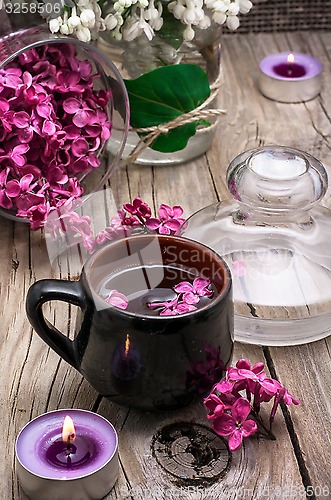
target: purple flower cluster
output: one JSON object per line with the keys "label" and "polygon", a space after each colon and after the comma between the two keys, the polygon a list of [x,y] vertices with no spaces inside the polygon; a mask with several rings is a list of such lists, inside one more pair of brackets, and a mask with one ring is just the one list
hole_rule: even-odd
{"label": "purple flower cluster", "polygon": [[181,282],[173,287],[173,289],[176,293],[176,297],[169,301],[148,303],[148,307],[154,309],[161,308],[159,315],[164,316],[178,315],[197,310],[196,304],[199,302],[201,297],[206,297],[210,298],[213,296],[213,292],[208,287],[211,283],[209,279],[199,277],[193,280],[193,285],[187,281]]}
{"label": "purple flower cluster", "polygon": [[[171,207],[165,204],[161,204],[158,211],[158,217],[151,217],[151,208],[137,196],[132,203],[128,203],[123,205],[124,210],[120,211],[119,215],[124,225],[133,226],[141,225],[146,227],[149,231],[155,231],[160,234],[167,234],[165,235],[175,234],[183,223],[184,219],[182,218],[183,210],[181,206],[175,206]],[[124,212],[129,212],[129,216]]]}
{"label": "purple flower cluster", "polygon": [[171,207],[162,203],[158,211],[159,218],[151,218],[151,208],[141,198],[136,197],[132,202],[124,204],[122,209],[118,210],[118,216],[111,218],[109,226],[106,227],[95,236],[92,229],[91,219],[87,216],[82,216],[77,213],[75,203],[71,199],[65,201],[55,215],[55,217],[50,218],[46,227],[47,233],[55,240],[65,233],[67,241],[74,243],[82,242],[84,247],[89,253],[93,253],[98,247],[108,242],[134,234],[148,233],[163,234],[175,234],[185,220],[180,216],[184,213],[182,207],[178,206]]}
{"label": "purple flower cluster", "polygon": [[[293,404],[297,405],[301,402],[291,395],[286,388],[276,380],[268,377],[264,370],[264,364],[260,362],[252,366],[248,360],[240,359],[234,367],[229,367],[226,372],[226,378],[215,385],[209,396],[203,400],[208,413],[207,418],[212,421],[212,427],[218,435],[228,437],[228,444],[230,451],[235,451],[241,446],[243,439],[259,431],[270,438],[275,439],[271,431],[272,423],[277,409],[281,401],[288,405]],[[265,426],[259,413],[262,403],[267,403],[273,400],[273,403],[269,418],[269,429]],[[253,417],[248,420],[248,416]]]}
{"label": "purple flower cluster", "polygon": [[104,143],[110,136],[111,124],[105,110],[111,101],[111,93],[103,89],[95,90],[94,83],[99,75],[93,72],[93,68],[89,60],[80,61],[72,44],[44,45],[25,52],[0,71],[0,207],[7,210],[12,210],[15,215],[29,220],[32,229],[42,228],[50,211],[58,209],[67,201],[71,202],[82,195],[83,190],[77,177],[88,173],[101,164],[97,154]]}

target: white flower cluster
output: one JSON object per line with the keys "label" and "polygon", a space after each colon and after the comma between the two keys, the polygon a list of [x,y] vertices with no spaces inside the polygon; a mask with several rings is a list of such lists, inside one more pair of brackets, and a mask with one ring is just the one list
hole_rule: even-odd
{"label": "white flower cluster", "polygon": [[248,0],[123,0],[109,1],[105,4],[106,8],[104,17],[97,0],[75,0],[75,6],[71,8],[66,7],[62,16],[49,20],[49,26],[52,33],[59,32],[66,35],[72,34],[81,40],[88,41],[96,38],[99,31],[109,30],[116,40],[132,41],[143,33],[150,41],[156,32],[161,29],[163,22],[163,12],[166,8],[173,16],[185,25],[183,36],[184,40],[191,41],[195,35],[194,28],[206,29],[214,22],[220,25],[224,24],[231,30],[237,29],[239,25],[238,15],[248,13],[252,7],[252,2]]}
{"label": "white flower cluster", "polygon": [[[132,41],[140,35],[144,33],[149,41],[154,37],[154,32],[160,30],[163,24],[162,12],[163,10],[162,4],[159,0],[156,7],[154,0],[117,0],[108,6],[109,12],[105,18],[106,28],[111,31],[115,39],[120,40],[122,38],[127,41]],[[130,15],[126,14],[130,11]]]}
{"label": "white flower cluster", "polygon": [[59,32],[65,35],[75,35],[80,41],[88,42],[97,38],[99,31],[104,31],[106,28],[104,19],[102,17],[102,12],[99,4],[97,0],[78,0],[72,8],[65,7],[63,15],[49,20],[49,27],[51,32],[55,33]]}

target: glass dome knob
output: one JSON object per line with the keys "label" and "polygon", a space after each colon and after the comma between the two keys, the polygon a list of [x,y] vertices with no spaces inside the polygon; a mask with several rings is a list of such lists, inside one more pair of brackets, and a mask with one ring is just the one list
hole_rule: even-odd
{"label": "glass dome knob", "polygon": [[245,205],[267,212],[274,212],[278,214],[296,209],[309,209],[314,205],[325,195],[327,188],[327,175],[324,167],[317,159],[306,153],[290,148],[278,146],[260,148],[246,152],[238,156],[230,163],[227,174],[228,188],[235,199]]}

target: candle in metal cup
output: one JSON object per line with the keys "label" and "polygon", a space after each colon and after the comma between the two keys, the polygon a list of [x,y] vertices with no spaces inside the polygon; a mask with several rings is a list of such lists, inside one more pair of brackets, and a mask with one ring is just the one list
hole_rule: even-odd
{"label": "candle in metal cup", "polygon": [[269,98],[277,101],[290,103],[307,101],[314,98],[320,93],[321,87],[322,64],[319,60],[307,54],[283,52],[269,55],[260,62],[259,87],[262,94]]}
{"label": "candle in metal cup", "polygon": [[53,500],[61,498],[69,498],[73,500],[100,500],[111,490],[116,481],[118,473],[118,458],[117,453],[118,443],[117,434],[113,426],[104,418],[90,411],[69,409],[54,411],[41,415],[30,422],[23,428],[17,438],[15,450],[16,454],[17,474],[22,488],[31,499],[38,500]]}

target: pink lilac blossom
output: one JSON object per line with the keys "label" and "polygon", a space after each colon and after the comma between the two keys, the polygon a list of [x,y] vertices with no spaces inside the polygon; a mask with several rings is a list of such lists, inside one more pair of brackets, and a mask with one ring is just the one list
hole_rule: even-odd
{"label": "pink lilac blossom", "polygon": [[189,304],[195,304],[199,302],[200,298],[205,296],[208,297],[212,297],[213,293],[208,287],[210,284],[210,280],[205,278],[197,277],[199,278],[194,279],[193,284],[186,281],[184,281],[175,286],[174,289],[177,293],[183,293],[183,301]]}
{"label": "pink lilac blossom", "polygon": [[179,229],[185,220],[180,216],[183,214],[183,210],[181,206],[177,206],[171,207],[162,203],[158,212],[159,218],[153,218],[151,217],[146,220],[146,224],[147,228],[153,230],[157,230],[161,234],[175,234]]}
{"label": "pink lilac blossom", "polygon": [[180,314],[184,314],[188,312],[191,312],[197,309],[196,307],[183,301],[179,301],[179,297],[178,294],[175,298],[169,301],[159,302],[148,303],[148,307],[152,309],[162,308],[161,309],[158,315],[163,316],[171,316]]}
{"label": "pink lilac blossom", "polygon": [[105,301],[111,305],[124,310],[127,309],[129,303],[128,299],[125,295],[121,293],[116,290],[111,290]]}
{"label": "pink lilac blossom", "polygon": [[[51,219],[51,223],[47,224],[46,229],[54,241],[61,237],[61,233],[66,235],[66,240],[70,241],[74,244],[81,242],[86,250],[91,254],[100,246],[110,241],[136,234],[146,233],[153,234],[160,234],[160,228],[151,229],[147,224],[151,217],[152,211],[149,205],[137,196],[131,203],[125,203],[121,209],[117,211],[117,217],[112,217],[108,226],[107,226],[94,236],[91,225],[91,219],[86,224],[86,219],[78,215],[82,205],[77,199],[73,205],[73,199],[79,197],[79,185],[65,186],[74,194],[69,198],[59,203],[56,209],[58,216],[58,221],[53,213]],[[183,214],[183,208],[176,206],[171,208],[166,205],[161,205],[166,206],[175,214]],[[0,198],[8,195],[6,193],[2,194],[2,180],[0,176]],[[185,304],[179,306],[179,310],[187,309],[188,302],[184,300]],[[178,218],[175,226],[179,228],[184,219]],[[55,192],[62,193],[62,188],[59,182]],[[53,174],[60,176],[62,172],[58,171]],[[173,230],[171,234],[176,233]]]}
{"label": "pink lilac blossom", "polygon": [[241,397],[236,400],[232,406],[229,413],[223,412],[220,416],[216,414],[213,420],[212,426],[216,433],[223,436],[228,436],[228,444],[230,451],[236,451],[241,446],[243,438],[248,437],[257,432],[258,427],[255,421],[247,418],[251,410],[250,404],[247,399]]}
{"label": "pink lilac blossom", "polygon": [[[62,207],[64,202],[71,202],[81,196],[83,192],[78,176],[88,173],[101,165],[97,153],[111,132],[111,122],[105,109],[112,107],[112,95],[103,89],[96,91],[94,83],[99,75],[95,73],[89,61],[80,61],[72,43],[44,45],[25,52],[0,71],[0,138],[2,146],[0,150],[0,207],[11,211],[19,217],[29,219],[31,229],[37,229],[43,226],[49,214],[55,209]],[[77,229],[77,219],[73,227]]]}
{"label": "pink lilac blossom", "polygon": [[176,293],[176,297],[170,301],[149,303],[148,307],[153,309],[161,307],[160,316],[166,316],[182,314],[196,310],[198,308],[193,304],[197,304],[200,300],[200,298],[205,296],[209,298],[213,297],[213,292],[208,287],[211,283],[208,278],[199,277],[194,279],[193,284],[186,281],[181,282],[173,287],[173,289]]}
{"label": "pink lilac blossom", "polygon": [[[280,403],[299,405],[300,401],[290,394],[286,388],[277,380],[267,377],[263,362],[257,363],[252,366],[248,360],[240,359],[235,365],[226,369],[225,379],[215,384],[209,396],[204,399],[204,406],[208,410],[207,419],[211,421],[214,431],[221,436],[228,437],[228,445],[231,452],[239,448],[244,438],[257,432],[274,440],[275,438],[271,431],[272,423],[277,409]],[[270,402],[273,398],[273,403],[269,418],[269,429],[264,423],[260,414],[261,404]],[[247,420],[249,414],[253,420]]]}
{"label": "pink lilac blossom", "polygon": [[132,215],[137,217],[142,223],[151,217],[151,209],[148,205],[147,203],[146,203],[138,197],[136,197],[133,201],[132,203],[127,203],[123,205],[123,209],[130,213]]}

